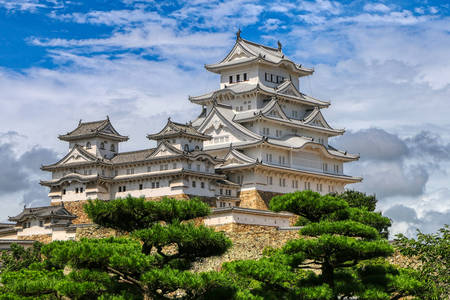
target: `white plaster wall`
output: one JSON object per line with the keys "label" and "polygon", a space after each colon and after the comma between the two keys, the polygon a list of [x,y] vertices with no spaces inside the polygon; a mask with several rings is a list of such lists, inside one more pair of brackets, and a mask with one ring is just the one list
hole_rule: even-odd
{"label": "white plaster wall", "polygon": [[281,76],[291,80],[294,86],[298,89],[299,89],[299,81],[297,76],[289,73],[286,69],[268,66],[260,66],[259,71],[259,81],[263,83],[265,85],[271,87],[275,87],[280,84],[278,84],[267,81],[265,81],[265,74],[266,72],[270,74]]}
{"label": "white plaster wall", "polygon": [[244,224],[266,226],[285,227],[289,226],[289,217],[274,216],[260,215],[250,213],[240,212],[227,212],[227,213],[208,216],[204,221],[205,225],[214,226],[232,223]]}
{"label": "white plaster wall", "polygon": [[[227,70],[222,72],[220,78],[220,89],[226,88],[224,87],[226,86],[230,86],[234,84],[238,84],[240,83],[236,83],[236,75],[240,73],[240,78],[241,82],[249,84],[256,84],[258,81],[258,69],[257,65],[253,65],[249,66],[243,66],[230,69]],[[243,74],[247,72],[247,76],[248,80],[246,81],[242,81],[243,79]],[[233,76],[233,82],[231,85],[229,82],[229,76]]]}
{"label": "white plaster wall", "polygon": [[70,240],[74,240],[75,238],[75,232],[68,232],[64,229],[66,228],[54,228],[52,232],[52,241],[56,241],[60,240],[63,241]]}
{"label": "white plaster wall", "polygon": [[17,237],[17,233],[13,232],[9,233],[4,233],[0,235],[0,240],[5,239],[18,239]]}

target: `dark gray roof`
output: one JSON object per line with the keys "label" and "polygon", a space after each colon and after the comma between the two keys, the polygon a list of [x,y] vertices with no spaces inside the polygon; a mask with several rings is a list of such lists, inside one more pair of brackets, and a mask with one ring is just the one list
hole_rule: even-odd
{"label": "dark gray roof", "polygon": [[154,152],[155,148],[151,148],[149,149],[140,150],[136,151],[126,152],[119,153],[111,159],[112,164],[113,163],[124,163],[131,162],[142,161],[146,159]]}
{"label": "dark gray roof", "polygon": [[160,132],[155,134],[151,134],[147,135],[148,138],[156,140],[185,135],[192,137],[197,138],[204,140],[208,140],[212,138],[211,137],[200,132],[190,124],[183,124],[171,121],[169,117],[167,124]]}
{"label": "dark gray roof", "polygon": [[102,136],[110,138],[116,140],[124,141],[128,140],[128,137],[120,135],[113,127],[108,117],[107,119],[98,121],[88,122],[79,122],[78,126],[72,131],[64,135],[60,135],[59,138],[67,141],[96,136]]}
{"label": "dark gray roof", "polygon": [[29,208],[25,208],[20,214],[14,217],[9,217],[9,220],[12,221],[19,222],[29,217],[43,218],[46,217],[55,217],[73,219],[77,217],[66,210],[63,205],[59,206],[49,206]]}

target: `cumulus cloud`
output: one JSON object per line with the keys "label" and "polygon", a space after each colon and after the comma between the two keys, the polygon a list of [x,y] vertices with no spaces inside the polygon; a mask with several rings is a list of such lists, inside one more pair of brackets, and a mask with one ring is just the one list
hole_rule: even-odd
{"label": "cumulus cloud", "polygon": [[57,161],[57,154],[53,150],[36,146],[26,151],[22,154],[18,155],[14,148],[16,146],[12,143],[0,143],[0,160],[2,163],[2,168],[0,168],[0,220],[5,221],[8,215],[16,214],[20,212],[21,206],[25,205],[29,206],[48,205],[47,188],[40,186],[38,178],[47,178],[48,174],[42,174],[39,168],[42,164],[49,164]]}
{"label": "cumulus cloud", "polygon": [[386,12],[390,11],[390,8],[384,4],[382,3],[368,3],[364,5],[363,9],[366,11],[384,12]]}
{"label": "cumulus cloud", "polygon": [[[39,160],[52,157],[42,147],[53,149],[61,155],[67,151],[67,145],[57,140],[57,135],[73,129],[79,119],[96,120],[109,115],[118,132],[131,136],[131,140],[121,146],[121,150],[132,150],[150,146],[145,134],[159,130],[169,116],[178,121],[184,122],[194,118],[201,108],[187,104],[187,96],[205,93],[218,87],[218,76],[205,71],[201,65],[220,61],[232,45],[235,31],[241,26],[244,36],[250,38],[256,28],[269,32],[256,36],[255,41],[280,40],[287,55],[299,63],[315,68],[315,75],[300,80],[301,91],[321,99],[333,101],[331,108],[323,113],[334,127],[348,129],[347,135],[335,141],[338,146],[351,152],[361,153],[361,161],[346,165],[347,174],[364,176],[364,181],[354,187],[378,195],[381,210],[387,211],[395,205],[401,206],[392,210],[393,215],[403,207],[414,210],[417,216],[413,223],[399,216],[394,222],[395,230],[409,232],[416,227],[425,228],[444,221],[450,203],[444,163],[448,163],[450,106],[446,105],[450,91],[450,46],[448,18],[440,15],[440,7],[403,7],[379,2],[368,5],[324,0],[295,2],[275,1],[268,3],[246,0],[181,2],[176,5],[163,2],[125,0],[127,6],[80,11],[74,6],[63,13],[54,9],[41,17],[50,17],[55,24],[74,24],[83,28],[102,28],[102,34],[86,33],[82,37],[68,34],[26,36],[29,45],[41,47],[52,67],[37,66],[16,71],[5,68],[0,69],[0,102],[5,103],[0,114],[0,128],[9,132],[0,136],[3,158],[10,160],[10,168],[19,170],[15,175],[19,184],[6,184],[10,190],[0,198],[0,203],[39,203],[46,193],[36,182],[43,176],[38,169]],[[27,0],[13,2],[0,0],[0,6],[14,11],[39,12],[47,2]],[[26,134],[18,148],[9,145],[17,138],[18,132]],[[33,177],[20,178],[24,174],[32,174],[31,168],[35,170]],[[17,186],[27,187],[21,191]],[[42,148],[33,148],[38,143]]]}

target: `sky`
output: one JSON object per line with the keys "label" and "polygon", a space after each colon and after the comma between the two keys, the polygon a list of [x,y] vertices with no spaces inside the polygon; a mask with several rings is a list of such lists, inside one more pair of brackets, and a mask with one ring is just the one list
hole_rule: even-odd
{"label": "sky", "polygon": [[120,1],[0,0],[0,222],[19,213],[24,206],[48,205],[47,188],[39,186],[39,180],[50,176],[39,169],[41,165],[55,162],[68,151],[68,145],[56,137],[75,128],[79,120],[90,121],[103,119],[108,115],[118,132],[131,138],[120,147],[122,152],[152,147],[145,135],[160,130],[170,115],[174,121],[185,122],[199,115],[200,107],[189,102],[187,97],[202,94],[219,88],[219,76],[205,71],[204,65],[220,61],[234,45],[236,32],[240,27],[242,38],[276,47],[278,39],[282,44],[284,53],[297,63],[314,68],[314,74],[300,80],[300,90],[308,95],[331,102],[331,107],[322,111],[332,127],[346,129],[346,135],[329,140],[331,145],[361,155],[360,161],[345,165],[345,173],[364,177],[364,182],[348,187],[378,196],[378,210],[393,220],[392,235],[401,232],[413,237],[417,229],[431,233],[450,221],[450,183],[448,171],[450,163],[450,5],[445,1],[262,1],[240,0],[144,1],[124,0]]}

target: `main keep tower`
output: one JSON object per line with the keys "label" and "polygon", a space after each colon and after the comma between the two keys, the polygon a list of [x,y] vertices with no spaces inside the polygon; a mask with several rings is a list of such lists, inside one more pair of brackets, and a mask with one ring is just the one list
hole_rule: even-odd
{"label": "main keep tower", "polygon": [[228,179],[240,185],[240,207],[266,209],[268,202],[274,195],[299,190],[313,190],[323,194],[331,192],[342,192],[347,184],[358,182],[362,179],[344,174],[344,163],[359,159],[359,156],[336,149],[329,142],[330,138],[344,134],[344,129],[333,129],[325,119],[321,110],[330,106],[329,102],[316,99],[301,92],[300,78],[314,74],[314,70],[295,63],[283,54],[281,42],[276,49],[242,39],[239,30],[234,46],[224,59],[218,63],[205,65],[206,70],[220,75],[220,85],[219,89],[200,96],[189,97],[190,102],[203,106],[202,114],[192,122],[192,126],[202,133],[212,138],[204,142],[203,150],[209,154],[225,159],[224,163],[216,166],[216,171],[227,175]]}

